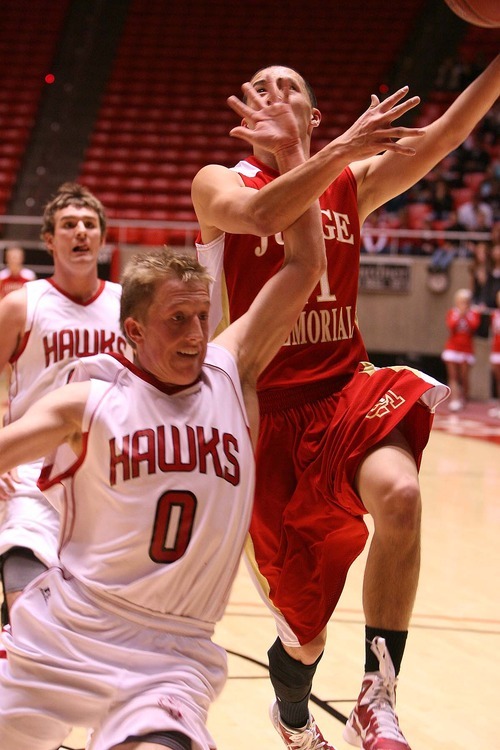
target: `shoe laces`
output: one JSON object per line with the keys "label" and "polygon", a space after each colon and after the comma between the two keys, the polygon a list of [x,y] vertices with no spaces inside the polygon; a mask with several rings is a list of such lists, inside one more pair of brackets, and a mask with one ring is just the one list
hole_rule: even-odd
{"label": "shoe laces", "polygon": [[375,637],[371,645],[371,649],[379,659],[379,672],[371,675],[371,684],[366,693],[362,702],[368,704],[374,720],[370,720],[370,734],[388,739],[398,740],[407,743],[400,729],[397,717],[395,713],[396,690],[397,682],[394,666],[383,637]]}
{"label": "shoe laces", "polygon": [[287,737],[287,746],[293,750],[326,750],[330,747],[326,741],[322,736],[312,716],[309,723],[304,729],[294,731],[284,727]]}

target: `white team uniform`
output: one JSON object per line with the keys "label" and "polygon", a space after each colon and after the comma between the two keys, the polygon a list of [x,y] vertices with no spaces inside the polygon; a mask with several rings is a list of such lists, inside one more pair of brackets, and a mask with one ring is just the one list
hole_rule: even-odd
{"label": "white team uniform", "polygon": [[193,750],[208,750],[216,746],[206,728],[207,708],[225,684],[226,653],[211,640],[215,624],[223,615],[249,526],[254,490],[254,456],[237,368],[231,353],[210,343],[200,379],[194,386],[173,393],[129,362],[104,355],[79,362],[75,379],[94,378],[84,416],[84,451],[78,460],[66,444],[46,459],[39,485],[61,512],[60,567],[53,568],[31,583],[11,608],[12,635],[3,635],[9,658],[0,666],[0,746],[14,750],[53,750],[74,725],[94,727],[88,750],[106,750],[129,737],[151,732],[179,731],[192,738]]}
{"label": "white team uniform", "polygon": [[[41,279],[25,285],[27,302],[25,331],[19,352],[10,362],[12,368],[9,385],[8,408],[3,421],[7,424],[21,417],[31,405],[44,395],[67,383],[78,358],[105,352],[128,353],[129,348],[119,326],[121,285],[101,280],[97,294],[85,304],[77,301],[58,289],[51,280]],[[32,550],[39,559],[47,565],[53,565],[57,560],[58,516],[36,486],[42,463],[38,461],[17,468],[21,481],[7,503],[2,503],[4,516],[0,530],[0,555],[14,546],[22,546]]]}

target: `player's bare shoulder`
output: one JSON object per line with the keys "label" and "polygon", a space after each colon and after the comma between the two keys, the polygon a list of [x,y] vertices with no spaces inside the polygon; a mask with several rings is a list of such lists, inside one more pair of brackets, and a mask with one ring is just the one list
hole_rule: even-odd
{"label": "player's bare shoulder", "polygon": [[18,338],[23,334],[26,320],[27,304],[27,293],[26,293],[25,285],[19,289],[11,292],[4,297],[0,302],[0,337],[7,344],[7,339],[11,342]]}
{"label": "player's bare shoulder", "polygon": [[192,198],[198,202],[202,209],[202,201],[216,191],[226,188],[232,188],[236,186],[243,186],[243,182],[240,176],[236,172],[225,166],[218,164],[212,163],[204,166],[198,171],[193,180],[191,190]]}

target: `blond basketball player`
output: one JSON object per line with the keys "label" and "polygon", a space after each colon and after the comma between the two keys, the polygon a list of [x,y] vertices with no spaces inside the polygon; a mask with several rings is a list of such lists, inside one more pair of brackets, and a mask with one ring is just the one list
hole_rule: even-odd
{"label": "blond basketball player", "polygon": [[0,746],[14,750],[55,750],[74,725],[94,727],[88,750],[212,750],[215,746],[206,728],[207,709],[225,682],[225,653],[211,641],[215,622],[221,617],[236,573],[251,514],[254,484],[253,442],[258,433],[257,377],[283,342],[326,266],[319,205],[315,204],[284,233],[285,256],[282,268],[263,288],[246,314],[208,345],[209,276],[194,257],[161,252],[136,257],[124,276],[121,319],[124,332],[135,351],[135,364],[104,354],[80,363],[91,382],[74,382],[48,395],[0,433],[0,471],[55,451],[45,462],[40,486],[62,514],[61,548],[57,564],[29,584],[11,609],[12,634],[4,636],[8,658],[0,665]]}

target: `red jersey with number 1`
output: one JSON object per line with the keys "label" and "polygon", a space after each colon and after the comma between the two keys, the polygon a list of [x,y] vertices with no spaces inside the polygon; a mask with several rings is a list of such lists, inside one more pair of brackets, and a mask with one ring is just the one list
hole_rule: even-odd
{"label": "red jersey with number 1", "polygon": [[[357,324],[356,307],[358,288],[360,243],[360,229],[357,206],[357,192],[355,179],[350,169],[346,168],[320,198],[328,263],[327,271],[309,299],[288,339],[259,379],[259,390],[304,384],[319,380],[344,379],[356,371],[359,362],[367,359],[367,353]],[[216,278],[222,262],[231,322],[245,312],[267,280],[279,270],[283,261],[283,242],[281,234],[265,238],[249,235],[236,235],[227,233],[208,245],[197,244],[199,258]],[[233,168],[248,186],[259,190],[277,177],[278,173],[251,155]]]}

